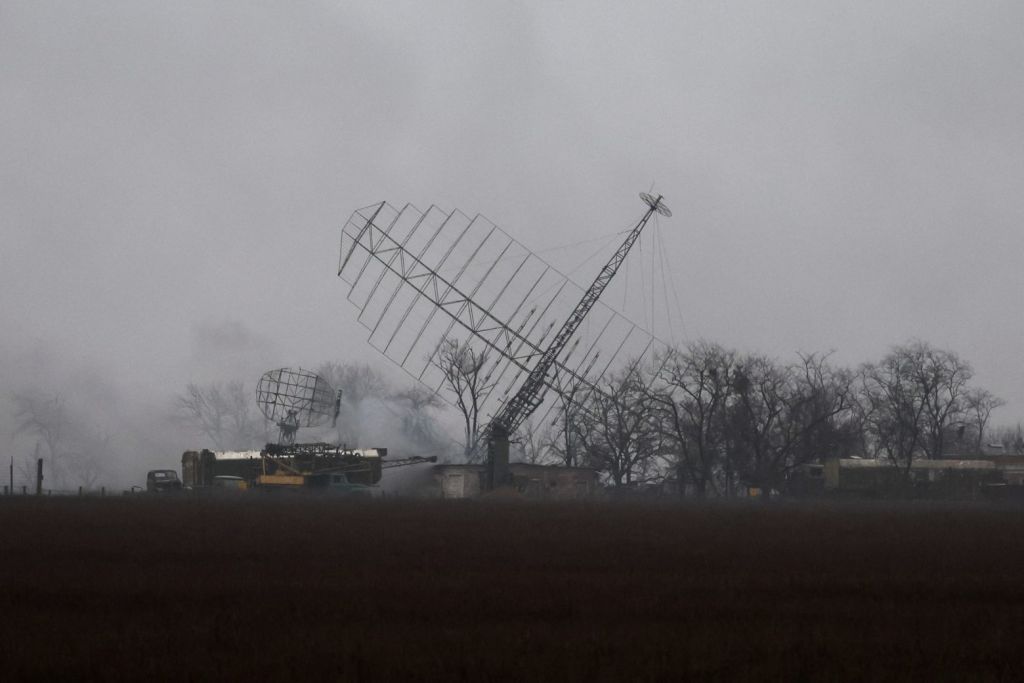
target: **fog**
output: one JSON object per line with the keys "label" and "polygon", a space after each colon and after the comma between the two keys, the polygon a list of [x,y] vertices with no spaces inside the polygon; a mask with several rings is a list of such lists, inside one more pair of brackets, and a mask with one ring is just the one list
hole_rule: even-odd
{"label": "fog", "polygon": [[[169,421],[175,396],[187,383],[241,379],[251,386],[268,368],[338,361],[387,364],[369,349],[335,274],[339,228],[353,210],[380,200],[481,212],[538,252],[612,233],[640,217],[639,190],[662,192],[676,215],[661,225],[682,315],[668,342],[705,338],[778,356],[835,349],[835,361],[853,366],[882,356],[890,346],[916,337],[956,351],[974,365],[977,383],[1007,400],[992,422],[1015,423],[1024,416],[1024,369],[1018,359],[1024,321],[1016,310],[1024,276],[1018,261],[1024,250],[1024,88],[1023,7],[1005,2],[804,2],[634,3],[622,7],[591,3],[160,3],[143,1],[67,3],[0,1],[0,459],[31,457],[35,441],[14,433],[12,394],[29,391],[62,396],[90,430],[113,435],[106,480],[119,487],[136,483],[150,466],[176,466],[182,450],[202,444]],[[548,257],[566,271],[580,264],[580,251],[560,250]]]}

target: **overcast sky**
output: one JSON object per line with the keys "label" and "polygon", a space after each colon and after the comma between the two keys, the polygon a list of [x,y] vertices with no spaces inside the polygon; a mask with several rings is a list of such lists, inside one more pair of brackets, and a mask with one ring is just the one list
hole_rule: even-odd
{"label": "overcast sky", "polygon": [[[664,193],[675,217],[660,222],[684,323],[675,333],[787,359],[796,351],[836,351],[836,360],[851,365],[880,358],[890,346],[917,337],[961,353],[976,369],[978,383],[1011,401],[993,420],[1024,419],[1021,292],[1024,288],[1024,4],[1017,2],[536,2],[61,2],[0,0],[0,378],[8,386],[53,366],[87,368],[116,385],[163,395],[178,391],[188,381],[239,374],[254,384],[253,368],[373,358],[336,274],[339,229],[353,210],[380,200],[480,212],[536,250],[610,234],[640,217],[639,190]],[[571,269],[573,254],[559,253],[560,266]]]}

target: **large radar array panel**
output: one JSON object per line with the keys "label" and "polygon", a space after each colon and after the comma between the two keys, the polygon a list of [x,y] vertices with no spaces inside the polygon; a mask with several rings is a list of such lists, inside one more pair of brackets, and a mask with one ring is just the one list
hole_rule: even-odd
{"label": "large radar array panel", "polygon": [[[351,287],[347,297],[359,310],[358,320],[369,332],[369,344],[443,397],[444,376],[437,357],[447,339],[489,351],[484,383],[493,387],[482,400],[481,415],[496,416],[530,373],[554,337],[577,308],[586,291],[479,213],[472,217],[458,210],[446,211],[434,205],[423,211],[408,203],[400,209],[383,201],[354,211],[342,230],[338,276]],[[549,388],[564,396],[580,389],[597,391],[603,376],[629,362],[642,364],[664,357],[664,346],[650,334],[607,305],[597,302],[554,361]],[[641,196],[653,211],[667,216],[667,208],[650,196]],[[548,420],[556,402],[548,402],[540,417]]]}
{"label": "large radar array panel", "polygon": [[264,416],[278,426],[280,431],[279,444],[293,444],[297,430],[302,427],[313,427],[323,424],[330,418],[337,419],[340,397],[326,380],[318,374],[301,369],[281,368],[265,372],[257,384],[257,402]]}

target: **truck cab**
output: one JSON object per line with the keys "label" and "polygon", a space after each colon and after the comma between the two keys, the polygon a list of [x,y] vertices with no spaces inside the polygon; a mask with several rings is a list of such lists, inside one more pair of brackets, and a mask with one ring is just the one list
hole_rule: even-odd
{"label": "truck cab", "polygon": [[147,473],[146,491],[152,493],[158,493],[178,491],[182,490],[182,483],[178,477],[177,472],[173,470],[152,470]]}

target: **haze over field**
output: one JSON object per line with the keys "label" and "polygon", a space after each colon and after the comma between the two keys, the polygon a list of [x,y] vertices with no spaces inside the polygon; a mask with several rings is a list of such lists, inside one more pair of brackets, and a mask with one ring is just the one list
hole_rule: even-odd
{"label": "haze over field", "polygon": [[[992,420],[1013,423],[1024,417],[1024,368],[1020,362],[1024,187],[1024,44],[1020,40],[1024,6],[1003,2],[854,2],[598,3],[205,3],[0,1],[0,394],[31,386],[73,395],[100,416],[127,415],[148,458],[181,449],[162,417],[186,382],[239,378],[253,384],[265,368],[340,360],[383,362],[368,348],[336,273],[338,231],[352,210],[383,199],[481,212],[537,251],[608,235],[629,225],[643,210],[635,194],[656,185],[676,214],[661,225],[683,322],[655,332],[674,341],[702,338],[778,356],[836,349],[835,362],[853,365],[882,356],[890,346],[916,337],[956,351],[974,365],[977,383],[1009,401]],[[556,265],[571,271],[590,249],[545,252]],[[10,444],[9,406],[2,403],[0,447]]]}

